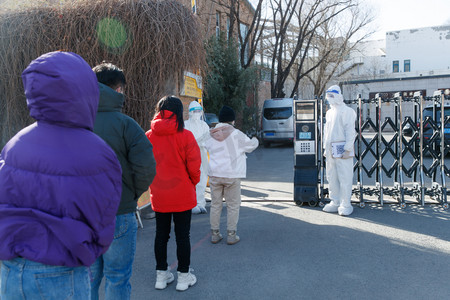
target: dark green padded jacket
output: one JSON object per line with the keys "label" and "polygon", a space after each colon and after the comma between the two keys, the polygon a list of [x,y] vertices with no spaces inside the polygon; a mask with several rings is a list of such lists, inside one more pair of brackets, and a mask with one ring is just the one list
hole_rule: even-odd
{"label": "dark green padded jacket", "polygon": [[124,102],[124,95],[99,82],[100,96],[99,105],[94,127],[94,132],[104,140],[114,150],[122,168],[122,191],[121,200],[117,214],[118,215],[135,212],[138,198],[148,189],[156,173],[156,164],[154,158],[151,144],[142,129],[135,120],[121,112]]}

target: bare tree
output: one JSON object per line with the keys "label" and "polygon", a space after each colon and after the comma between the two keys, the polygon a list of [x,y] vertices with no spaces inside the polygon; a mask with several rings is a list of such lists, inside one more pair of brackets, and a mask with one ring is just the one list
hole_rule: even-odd
{"label": "bare tree", "polygon": [[[249,1],[235,0],[213,0],[225,10],[229,19],[228,38],[237,37],[240,45],[240,61],[243,68],[249,67],[257,53],[270,59],[269,66],[271,70],[271,97],[285,97],[284,89],[287,79],[291,78],[293,82],[292,97],[298,89],[300,82],[303,78],[308,78],[314,84],[314,93],[321,94],[326,84],[336,72],[348,53],[362,40],[370,34],[359,34],[372,20],[370,14],[361,10],[359,0],[268,0],[269,6],[266,10],[263,0],[258,0],[253,16],[249,21],[248,16],[243,16],[242,5],[249,5]],[[243,24],[249,27],[247,32],[242,32],[240,29]],[[262,17],[269,10],[270,20]]]}
{"label": "bare tree", "polygon": [[[332,75],[336,72],[337,67],[352,44],[348,42],[360,30],[372,20],[368,15],[360,15],[358,8],[359,2],[355,0],[343,0],[339,1],[327,0],[270,0],[273,17],[271,21],[272,26],[267,28],[264,38],[265,45],[262,47],[271,58],[272,77],[271,82],[271,91],[272,97],[285,97],[284,88],[286,81],[290,76],[293,80],[294,84],[290,97],[293,97],[298,88],[301,79],[307,76],[320,67],[324,68],[323,74]],[[351,12],[350,16],[356,14],[355,18],[346,21],[349,25],[345,27],[336,21],[346,12]],[[318,93],[322,88],[326,78],[321,78],[320,82],[316,82]],[[363,35],[357,41],[361,40],[367,36]]]}
{"label": "bare tree", "polygon": [[[264,9],[263,0],[258,0],[255,9],[249,1],[245,0],[214,0],[212,1],[224,9],[225,12],[228,17],[228,40],[235,39],[239,42],[240,47],[239,52],[240,62],[242,68],[248,68],[251,64],[257,52],[262,35],[265,29],[266,19],[262,17]],[[242,5],[245,5],[250,14],[243,14]],[[241,26],[245,26],[247,30],[243,31],[241,30]],[[237,34],[234,33],[236,29]]]}
{"label": "bare tree", "polygon": [[[361,64],[361,60],[347,59],[351,53],[356,50],[358,45],[372,33],[368,31],[361,34],[363,28],[367,26],[372,20],[370,13],[366,11],[362,11],[358,5],[349,7],[347,11],[343,11],[337,16],[324,23],[319,27],[319,31],[313,41],[312,47],[315,51],[316,57],[311,57],[307,64],[312,62],[311,67],[314,67],[314,60],[323,61],[314,70],[306,75],[309,80],[314,86],[314,95],[322,95],[327,85],[334,76],[339,77],[344,75],[357,66]],[[335,6],[333,10],[339,9]],[[358,33],[359,37],[355,37]],[[343,64],[345,60],[346,64]]]}

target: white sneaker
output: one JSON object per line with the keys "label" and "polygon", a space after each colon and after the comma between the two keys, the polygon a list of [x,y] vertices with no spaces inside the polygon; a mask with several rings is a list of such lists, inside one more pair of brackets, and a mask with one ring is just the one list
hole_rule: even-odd
{"label": "white sneaker", "polygon": [[169,268],[165,271],[157,270],[157,276],[155,285],[155,289],[164,289],[168,286],[166,285],[174,281],[174,275],[171,273]]}
{"label": "white sneaker", "polygon": [[178,272],[178,277],[176,289],[178,291],[184,291],[188,289],[189,287],[194,285],[197,281],[196,277],[195,275],[191,273],[192,269],[190,269],[189,272],[184,273]]}

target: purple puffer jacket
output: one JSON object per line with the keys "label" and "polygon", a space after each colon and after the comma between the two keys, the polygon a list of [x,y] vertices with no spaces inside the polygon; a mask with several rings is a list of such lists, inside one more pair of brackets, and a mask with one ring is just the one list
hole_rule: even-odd
{"label": "purple puffer jacket", "polygon": [[104,141],[92,132],[99,96],[97,79],[90,67],[80,56],[69,52],[52,52],[41,56],[32,62],[22,74],[27,102],[30,114],[37,122],[23,129],[7,143],[0,155],[0,260],[7,260],[19,256],[44,264],[74,267],[82,265],[89,266],[102,254],[106,251],[113,239],[116,212],[120,201],[121,191],[121,170],[120,165],[114,153]]}

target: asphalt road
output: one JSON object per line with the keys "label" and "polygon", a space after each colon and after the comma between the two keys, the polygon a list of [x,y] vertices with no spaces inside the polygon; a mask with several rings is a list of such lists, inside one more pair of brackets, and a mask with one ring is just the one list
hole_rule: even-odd
{"label": "asphalt road", "polygon": [[[243,201],[238,229],[242,241],[232,247],[223,242],[214,245],[209,242],[209,214],[194,215],[192,219],[191,236],[192,253],[191,265],[198,280],[196,285],[184,292],[176,292],[175,287],[176,281],[164,290],[154,290],[156,274],[153,246],[155,220],[144,220],[144,228],[138,230],[138,241],[132,280],[132,299],[309,299],[450,299],[450,237],[449,230],[450,212],[442,209],[439,205],[418,206],[413,204],[402,210],[396,205],[369,204],[363,209],[356,207],[353,214],[347,218],[322,212],[319,207],[297,206],[292,202],[293,150],[288,146],[277,145],[268,149],[260,147],[253,153],[248,155],[248,178],[242,182]],[[176,270],[176,247],[173,234],[168,247],[168,263]],[[225,207],[222,217],[222,233],[225,233],[226,226]]]}

